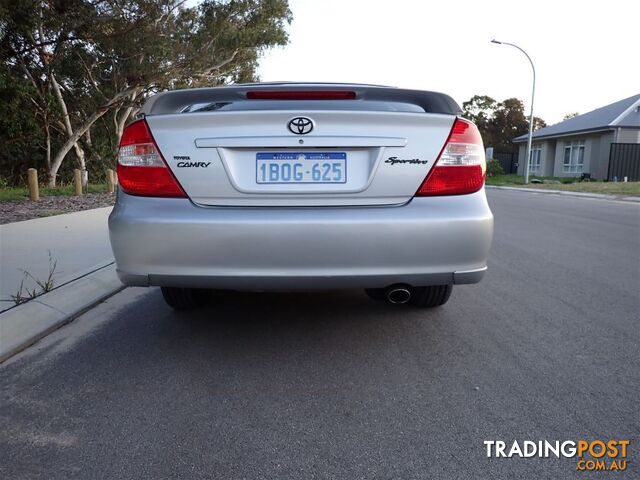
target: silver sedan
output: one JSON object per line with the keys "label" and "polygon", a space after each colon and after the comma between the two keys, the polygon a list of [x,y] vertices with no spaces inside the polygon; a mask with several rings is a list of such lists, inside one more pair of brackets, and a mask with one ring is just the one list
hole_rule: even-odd
{"label": "silver sedan", "polygon": [[160,286],[168,305],[181,310],[205,304],[208,289],[265,290],[364,288],[373,299],[424,307],[436,307],[448,301],[453,285],[476,283],[483,277],[493,232],[493,218],[484,193],[485,163],[483,144],[476,126],[459,116],[461,108],[446,94],[367,85],[337,84],[266,83],[164,92],[151,97],[142,108],[142,115],[124,130],[118,154],[119,189],[116,204],[109,220],[110,236],[120,278],[125,285]]}

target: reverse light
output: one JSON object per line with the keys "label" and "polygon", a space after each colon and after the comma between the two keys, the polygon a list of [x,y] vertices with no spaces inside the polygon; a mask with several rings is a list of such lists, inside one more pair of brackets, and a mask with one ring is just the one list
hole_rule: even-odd
{"label": "reverse light", "polygon": [[134,122],[125,128],[121,140],[117,157],[117,171],[119,183],[124,192],[131,195],[161,197],[186,197],[186,195],[166,164],[156,144],[145,120],[141,119]]}
{"label": "reverse light", "polygon": [[481,136],[477,128],[473,123],[461,118],[456,118],[448,139],[436,162],[418,190],[415,196],[458,195],[474,193],[481,189],[484,184],[486,173],[486,166],[485,153]]}
{"label": "reverse light", "polygon": [[247,99],[256,100],[351,100],[356,98],[356,93],[352,91],[324,90],[310,91],[298,91],[294,90],[288,91],[269,91],[259,90],[257,91],[249,91],[246,95]]}

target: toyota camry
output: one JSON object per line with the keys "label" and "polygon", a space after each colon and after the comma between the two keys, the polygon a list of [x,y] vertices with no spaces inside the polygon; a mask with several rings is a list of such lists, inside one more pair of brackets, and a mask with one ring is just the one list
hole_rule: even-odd
{"label": "toyota camry", "polygon": [[173,309],[201,307],[208,299],[207,290],[273,290],[363,288],[372,299],[421,307],[435,307],[446,303],[454,285],[478,283],[484,275],[493,232],[493,217],[484,194],[485,153],[477,126],[460,116],[460,108],[452,98],[442,93],[357,84],[261,83],[163,92],[149,98],[137,118],[124,131],[117,156],[118,192],[115,207],[109,218],[110,237],[120,279],[130,286],[161,286],[164,298]]}

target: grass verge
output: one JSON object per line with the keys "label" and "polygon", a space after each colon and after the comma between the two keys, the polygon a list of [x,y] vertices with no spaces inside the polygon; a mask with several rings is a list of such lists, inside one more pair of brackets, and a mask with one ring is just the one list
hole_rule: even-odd
{"label": "grass verge", "polygon": [[530,177],[530,180],[538,179],[545,183],[532,183],[524,185],[522,176],[512,175],[498,175],[486,178],[486,184],[496,186],[511,186],[535,189],[556,190],[589,193],[594,193],[629,196],[640,196],[640,182],[609,182],[599,181],[581,182],[576,179],[571,178],[545,177]]}
{"label": "grass verge", "polygon": [[[28,200],[29,196],[28,188],[24,187],[2,187],[0,190],[0,202],[11,202]],[[56,188],[40,187],[40,196],[74,196],[74,186],[70,184],[68,185],[62,185]],[[107,184],[88,184],[88,193],[102,193],[107,192]]]}

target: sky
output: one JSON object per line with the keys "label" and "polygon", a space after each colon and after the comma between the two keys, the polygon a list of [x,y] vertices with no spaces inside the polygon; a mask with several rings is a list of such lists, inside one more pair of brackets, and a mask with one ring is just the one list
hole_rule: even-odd
{"label": "sky", "polygon": [[500,0],[387,0],[289,0],[294,19],[289,28],[290,42],[288,46],[267,51],[260,63],[258,73],[262,81],[319,81],[368,83],[445,92],[452,96],[460,105],[474,95],[488,95],[499,101],[512,97],[523,99],[528,112],[531,97],[532,69],[525,56],[513,47],[489,43],[492,38],[517,44],[531,56],[537,72],[534,114],[551,124],[561,121],[564,115],[571,112],[583,113],[627,97],[640,93],[640,0],[577,1],[573,0],[504,1]]}

